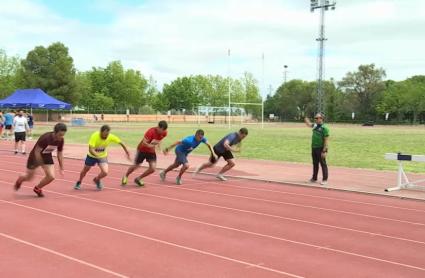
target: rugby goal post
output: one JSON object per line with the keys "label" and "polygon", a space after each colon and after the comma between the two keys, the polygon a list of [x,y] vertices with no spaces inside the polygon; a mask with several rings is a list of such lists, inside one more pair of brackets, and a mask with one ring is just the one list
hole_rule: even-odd
{"label": "rugby goal post", "polygon": [[[264,128],[264,103],[263,101],[259,103],[253,103],[239,102],[241,103],[236,102],[232,102],[229,104],[233,107],[238,106],[257,106],[261,106],[261,127]],[[246,109],[244,108],[243,108],[244,110]],[[241,118],[242,120],[242,115]]]}
{"label": "rugby goal post", "polygon": [[398,162],[397,182],[396,186],[385,189],[386,192],[394,191],[404,189],[410,189],[425,190],[425,186],[419,186],[418,183],[425,182],[425,179],[414,181],[409,181],[409,180],[403,168],[403,162],[406,161],[421,162],[425,162],[425,155],[412,155],[397,153],[385,153],[385,159],[390,160],[394,160]]}
{"label": "rugby goal post", "polygon": [[[244,124],[248,119],[248,115],[244,106],[261,106],[261,123],[262,129],[264,126],[264,103],[238,103],[230,103],[230,106],[226,107],[222,106],[198,106],[197,117],[197,121],[198,125],[206,119],[208,123],[215,123],[215,115],[219,116],[224,117],[224,123],[228,124],[229,128],[231,127],[232,121],[239,122],[236,118],[240,118],[240,124]],[[234,116],[238,114],[240,116]],[[204,118],[204,120],[200,119]]]}

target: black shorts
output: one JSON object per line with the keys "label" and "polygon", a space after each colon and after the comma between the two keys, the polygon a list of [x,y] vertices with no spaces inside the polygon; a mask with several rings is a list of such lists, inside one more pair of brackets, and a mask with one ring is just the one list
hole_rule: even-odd
{"label": "black shorts", "polygon": [[12,129],[12,125],[5,125],[5,129],[7,130],[11,130]]}
{"label": "black shorts", "polygon": [[[32,154],[31,153],[27,161],[27,169],[28,169],[32,170],[37,168],[37,167],[41,166],[36,160],[34,155]],[[47,156],[42,156],[43,163],[46,165],[53,165],[54,163],[52,155],[45,155]]]}
{"label": "black shorts", "polygon": [[15,142],[24,141],[26,141],[26,132],[15,132]]}
{"label": "black shorts", "polygon": [[137,165],[141,164],[145,159],[148,162],[156,162],[157,159],[156,154],[157,153],[152,153],[142,152],[138,151],[136,156],[134,164],[135,163]]}
{"label": "black shorts", "polygon": [[214,149],[214,153],[217,155],[217,159],[220,159],[218,158],[223,157],[223,159],[227,161],[227,160],[231,159],[235,158],[234,157],[231,151],[227,150],[223,151],[225,152],[220,152],[217,150],[215,146],[214,145],[213,151]]}

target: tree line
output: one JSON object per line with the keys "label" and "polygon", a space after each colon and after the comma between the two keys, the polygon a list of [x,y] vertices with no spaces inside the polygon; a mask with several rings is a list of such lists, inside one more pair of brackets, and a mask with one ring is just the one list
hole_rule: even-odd
{"label": "tree line", "polygon": [[[179,77],[163,86],[162,90],[158,90],[155,79],[151,76],[147,77],[137,70],[124,68],[120,61],[112,61],[105,67],[95,67],[86,71],[77,71],[68,49],[62,42],[56,42],[47,47],[38,46],[28,52],[24,59],[14,56],[9,56],[0,49],[0,97],[4,98],[19,88],[40,88],[57,98],[85,110],[110,112],[115,111],[122,112],[128,109],[133,113],[164,113],[171,110],[196,113],[198,106],[227,107],[229,90],[230,90],[232,103],[261,103],[261,96],[258,82],[251,73],[246,72],[238,79],[214,75],[195,75]],[[387,112],[391,121],[419,122],[425,120],[425,75],[414,76],[402,81],[386,80],[386,71],[372,64],[359,66],[355,71],[349,72],[339,81],[331,79],[323,82],[324,99],[326,104],[324,113],[329,121],[354,121],[367,121],[383,120]],[[286,121],[299,120],[316,112],[316,81],[291,80],[280,85],[275,92],[269,93],[264,103],[264,112],[266,119],[271,113]],[[261,118],[261,107],[253,105],[239,105],[255,117]]]}
{"label": "tree line", "polygon": [[[356,121],[385,121],[417,123],[425,121],[425,75],[414,76],[402,81],[385,80],[386,74],[385,69],[376,67],[373,63],[367,65],[360,65],[356,71],[348,72],[340,81],[330,80],[324,82],[323,88],[326,107],[324,112],[328,120],[349,122]],[[317,94],[315,81],[311,82],[300,80],[291,80],[278,88],[274,95],[269,95],[265,103],[265,114],[275,114],[287,120],[296,119],[301,119],[305,116],[310,116],[316,112]]]}

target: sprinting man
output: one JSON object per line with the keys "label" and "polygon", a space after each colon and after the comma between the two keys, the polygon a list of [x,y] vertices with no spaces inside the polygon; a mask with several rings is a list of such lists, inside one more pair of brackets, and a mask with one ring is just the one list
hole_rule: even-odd
{"label": "sprinting man", "polygon": [[24,112],[21,110],[19,110],[13,121],[13,127],[15,139],[15,154],[18,154],[19,150],[19,143],[21,143],[21,153],[25,155],[26,153],[26,143],[25,145],[26,139],[26,135],[29,129],[27,119],[24,115]]}
{"label": "sprinting man", "polygon": [[217,160],[212,156],[208,162],[201,165],[195,172],[196,174],[205,169],[211,167],[216,164],[217,161],[221,156],[227,163],[220,171],[217,175],[216,178],[222,181],[228,180],[224,177],[224,173],[231,169],[235,166],[234,157],[232,152],[241,152],[240,144],[243,139],[249,134],[247,128],[241,128],[238,132],[234,132],[227,135],[218,142],[213,148],[214,152],[217,156]]}
{"label": "sprinting man", "polygon": [[212,146],[208,142],[206,137],[204,137],[204,132],[202,129],[198,129],[195,134],[187,137],[180,141],[178,141],[166,148],[164,153],[168,153],[172,148],[176,147],[175,150],[176,158],[173,164],[169,165],[166,169],[160,172],[160,177],[162,181],[164,181],[168,172],[182,165],[179,173],[176,179],[177,186],[182,184],[181,178],[184,173],[189,167],[189,163],[187,157],[190,153],[202,143],[207,145],[214,160],[216,160],[214,154]]}
{"label": "sprinting man", "polygon": [[166,121],[160,121],[157,127],[153,127],[149,129],[145,132],[144,137],[137,147],[137,152],[135,160],[134,165],[130,166],[127,171],[125,175],[122,179],[122,185],[125,186],[128,182],[128,178],[134,171],[140,167],[144,160],[148,161],[149,168],[143,172],[140,176],[136,177],[134,181],[136,185],[141,187],[144,186],[144,180],[142,179],[155,172],[157,159],[155,147],[160,148],[160,144],[161,140],[167,136],[167,131],[168,125]]}
{"label": "sprinting man", "polygon": [[10,140],[11,136],[13,121],[15,115],[13,110],[4,115],[5,123],[4,121],[5,129],[5,138],[8,140]]}
{"label": "sprinting man", "polygon": [[99,131],[93,133],[90,138],[89,143],[89,150],[87,156],[85,160],[85,165],[80,174],[79,180],[75,183],[74,189],[80,190],[82,181],[91,168],[97,164],[101,171],[93,180],[98,190],[103,190],[103,185],[100,181],[108,175],[108,154],[106,150],[108,146],[112,143],[118,144],[122,147],[125,152],[128,160],[130,160],[130,156],[129,152],[127,148],[120,138],[110,133],[111,128],[107,125],[103,125]]}
{"label": "sprinting man", "polygon": [[37,141],[30,153],[27,162],[27,167],[26,174],[19,177],[14,186],[15,190],[19,190],[23,182],[32,180],[34,177],[36,169],[40,167],[44,170],[45,176],[33,190],[37,195],[39,197],[44,197],[42,188],[52,182],[55,178],[55,172],[54,163],[52,155],[53,151],[57,150],[57,157],[59,164],[61,176],[64,168],[63,161],[63,155],[64,137],[67,130],[66,124],[59,123],[54,126],[53,132],[48,132],[42,135]]}
{"label": "sprinting man", "polygon": [[329,129],[324,123],[324,117],[322,113],[317,113],[314,118],[316,123],[312,124],[306,116],[305,123],[310,129],[311,127],[313,132],[312,137],[312,151],[313,171],[313,175],[309,182],[316,183],[318,178],[319,164],[321,165],[322,171],[322,180],[321,185],[326,185],[328,178],[328,168],[326,158],[328,150],[329,134]]}

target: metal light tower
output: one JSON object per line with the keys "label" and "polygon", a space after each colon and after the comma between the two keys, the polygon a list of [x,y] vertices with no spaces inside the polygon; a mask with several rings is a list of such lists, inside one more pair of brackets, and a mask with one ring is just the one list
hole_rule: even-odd
{"label": "metal light tower", "polygon": [[326,39],[325,36],[325,27],[324,22],[325,12],[331,8],[331,10],[335,10],[336,1],[331,2],[328,0],[311,0],[311,5],[310,7],[312,12],[317,9],[320,9],[320,17],[319,34],[319,38],[315,39],[319,42],[318,60],[318,64],[317,97],[317,112],[324,112],[325,107],[325,103],[323,95],[323,69],[324,47],[324,43]]}
{"label": "metal light tower", "polygon": [[265,99],[264,94],[266,90],[265,87],[264,69],[265,60],[264,51],[262,54],[262,87],[260,91],[261,93],[261,124],[262,130],[264,127],[264,103]]}
{"label": "metal light tower", "polygon": [[287,73],[288,71],[287,70],[288,66],[286,65],[284,65],[284,73],[283,71],[284,75],[284,84],[286,84],[287,80]]}
{"label": "metal light tower", "polygon": [[230,58],[230,54],[231,52],[229,48],[228,51],[228,127],[230,130],[231,126],[231,79],[230,64],[231,66]]}

